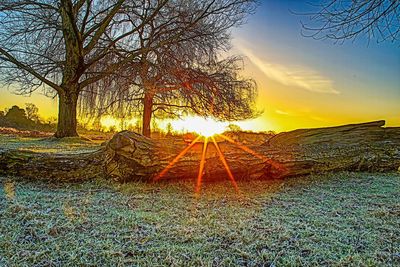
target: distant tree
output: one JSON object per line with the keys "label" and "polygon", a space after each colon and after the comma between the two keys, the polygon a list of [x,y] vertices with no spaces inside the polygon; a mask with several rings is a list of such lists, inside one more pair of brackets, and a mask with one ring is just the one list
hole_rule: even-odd
{"label": "distant tree", "polygon": [[305,14],[309,16],[311,21],[310,25],[303,23],[304,35],[313,37],[317,39],[322,39],[326,38],[341,42],[350,39],[354,39],[361,35],[366,35],[369,39],[374,38],[378,41],[390,41],[394,42],[399,41],[400,33],[400,1],[396,0],[372,0],[368,1],[354,0],[328,0],[314,6],[318,11]]}
{"label": "distant tree", "polygon": [[171,123],[169,122],[166,126],[166,133],[167,135],[171,135],[173,131],[173,128]]}
{"label": "distant tree", "polygon": [[52,116],[52,117],[47,118],[45,121],[46,124],[50,125],[54,124],[52,125],[56,125],[57,123],[57,117]]}
{"label": "distant tree", "polygon": [[13,122],[20,123],[25,123],[27,119],[26,113],[24,109],[21,108],[16,105],[14,105],[8,110],[5,116],[6,119]]}
{"label": "distant tree", "polygon": [[234,132],[238,132],[242,131],[241,127],[235,124],[229,124],[228,127],[229,131]]}
{"label": "distant tree", "polygon": [[22,118],[26,119],[27,118],[25,110],[16,105],[13,105],[7,112],[5,116],[10,119],[15,118]]}
{"label": "distant tree", "polygon": [[36,123],[39,123],[39,116],[38,112],[39,110],[35,104],[31,103],[26,103],[25,106],[26,115],[27,119],[28,119]]}
{"label": "distant tree", "polygon": [[0,111],[0,117],[4,117],[5,113],[4,111]]}

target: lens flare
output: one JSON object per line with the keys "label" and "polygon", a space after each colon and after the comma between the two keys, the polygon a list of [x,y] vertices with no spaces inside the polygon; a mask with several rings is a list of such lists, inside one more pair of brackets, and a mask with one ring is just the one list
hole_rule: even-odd
{"label": "lens flare", "polygon": [[[196,185],[195,192],[196,198],[200,195],[202,180],[204,175],[204,171],[206,160],[206,156],[209,139],[210,137],[215,147],[219,157],[236,191],[240,193],[238,185],[222,151],[221,150],[213,134],[208,137],[203,135],[199,135],[168,164],[158,175],[154,177],[153,181],[156,181],[162,178],[183,156],[198,142],[200,138],[204,138],[204,142],[202,151]],[[225,140],[235,145],[244,151],[249,153],[254,156],[270,164],[278,169],[284,170],[285,168],[280,164],[263,155],[260,154],[248,147],[236,141],[229,137],[222,134],[214,134],[219,136]]]}
{"label": "lens flare", "polygon": [[265,156],[261,155],[248,147],[236,141],[235,141],[227,136],[220,134],[221,137],[231,143],[234,144],[244,151],[264,161],[265,162],[267,162],[277,169],[283,170],[285,169],[282,165],[275,161]]}
{"label": "lens flare", "polygon": [[192,116],[193,117],[187,117],[181,120],[176,120],[171,122],[172,127],[179,132],[195,132],[205,137],[209,137],[223,132],[225,131],[228,125],[226,122],[222,122],[216,121],[211,118],[196,117]]}
{"label": "lens flare", "polygon": [[236,191],[239,192],[239,189],[235,179],[231,171],[221,150],[214,137],[212,135],[212,140],[219,155],[220,159],[223,164],[230,179]]}
{"label": "lens flare", "polygon": [[258,158],[264,160],[268,158],[264,156],[259,154],[253,150],[246,146],[236,141],[235,141],[227,136],[221,134],[218,136],[220,136],[224,139],[231,143],[236,145],[240,148],[246,152],[247,152]]}
{"label": "lens flare", "polygon": [[158,175],[154,177],[153,181],[156,181],[162,178],[184,155],[188,152],[201,137],[202,136],[199,136],[195,139],[183,150],[168,164],[166,168],[161,171]]}
{"label": "lens flare", "polygon": [[203,150],[201,159],[200,164],[198,176],[197,180],[196,191],[196,195],[197,197],[200,193],[202,180],[204,170],[205,162],[206,150],[207,152],[208,138],[206,137],[205,136],[204,141]]}

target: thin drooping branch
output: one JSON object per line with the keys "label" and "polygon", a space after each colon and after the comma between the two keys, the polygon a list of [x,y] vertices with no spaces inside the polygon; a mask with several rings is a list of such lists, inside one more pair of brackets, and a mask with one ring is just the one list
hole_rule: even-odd
{"label": "thin drooping branch", "polygon": [[296,14],[304,15],[309,17],[309,22],[302,23],[303,29],[303,36],[312,37],[316,39],[331,39],[340,42],[351,39],[353,40],[359,37],[365,36],[369,40],[397,42],[400,36],[400,1],[386,0],[356,1],[340,0],[329,0],[317,5],[312,6],[315,11],[307,13],[298,13]]}
{"label": "thin drooping branch", "polygon": [[[157,20],[151,20],[138,30],[137,41],[142,53],[136,56],[133,51],[125,57],[128,62],[127,69],[118,72],[118,88],[113,86],[114,80],[108,80],[107,91],[102,90],[103,86],[91,89],[84,92],[86,100],[81,102],[85,110],[93,111],[89,114],[97,118],[103,112],[122,117],[142,115],[144,123],[149,127],[152,113],[158,117],[179,117],[184,113],[194,113],[203,116],[214,116],[220,119],[234,120],[251,118],[258,114],[252,110],[256,95],[256,86],[252,80],[240,77],[239,73],[242,69],[240,56],[223,59],[219,59],[220,52],[229,49],[230,43],[229,29],[233,26],[240,26],[245,16],[253,11],[254,6],[249,5],[252,1],[229,1],[220,3],[216,1],[194,1],[171,5],[166,4],[161,12],[164,16]],[[93,75],[92,80],[86,80],[87,85],[100,78]],[[127,99],[139,99],[136,101],[124,101]],[[133,60],[134,56],[138,57],[138,61]],[[157,108],[153,102],[158,102]],[[229,13],[229,20],[225,19]],[[141,16],[146,18],[146,13]]]}
{"label": "thin drooping branch", "polygon": [[47,77],[43,76],[42,76],[38,73],[31,67],[19,61],[14,57],[6,51],[0,47],[0,53],[4,56],[0,58],[4,60],[4,61],[8,61],[12,63],[22,70],[24,70],[29,73],[42,82],[53,88],[57,91],[62,90],[60,86],[45,78]]}
{"label": "thin drooping branch", "polygon": [[[254,11],[254,0],[229,0],[223,1],[207,0],[203,1],[197,0],[180,1],[166,0],[149,1],[121,0],[102,1],[98,0],[9,0],[0,2],[0,82],[9,85],[19,85],[19,93],[31,93],[40,88],[48,92],[55,90],[59,97],[59,121],[56,136],[76,136],[76,102],[83,103],[81,110],[96,107],[102,109],[118,98],[123,102],[131,95],[138,99],[138,91],[142,90],[138,85],[142,79],[139,74],[144,61],[148,61],[152,69],[160,69],[158,57],[167,51],[177,53],[181,47],[187,45],[196,50],[195,54],[209,54],[215,57],[216,51],[229,47],[229,29],[243,23],[246,16]],[[121,108],[125,103],[117,104]],[[112,97],[116,92],[118,97]]]}

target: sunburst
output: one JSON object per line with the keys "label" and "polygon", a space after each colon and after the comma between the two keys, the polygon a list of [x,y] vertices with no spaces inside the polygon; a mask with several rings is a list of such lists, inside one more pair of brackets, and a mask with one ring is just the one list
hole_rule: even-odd
{"label": "sunburst", "polygon": [[223,164],[228,175],[236,191],[239,191],[239,189],[235,179],[224,156],[218,144],[213,136],[211,137],[219,155],[220,159]]}
{"label": "sunburst", "polygon": [[155,175],[154,181],[156,181],[162,178],[185,154],[197,143],[202,136],[198,136],[184,149],[168,164],[166,168],[164,168],[156,177]]}
{"label": "sunburst", "polygon": [[196,187],[196,192],[195,190],[197,197],[200,193],[202,180],[202,178],[204,174],[205,158],[207,149],[208,141],[208,137],[205,137],[204,140],[202,156],[200,162],[199,172],[198,175]]}
{"label": "sunburst", "polygon": [[230,180],[236,192],[240,193],[239,187],[234,176],[222,151],[215,138],[215,135],[235,145],[244,151],[265,162],[267,162],[277,169],[282,169],[282,166],[278,163],[267,157],[258,153],[245,145],[238,142],[225,135],[221,134],[216,134],[208,136],[199,135],[170,162],[153,180],[156,181],[160,180],[191,148],[202,138],[204,139],[201,157],[200,159],[199,170],[196,183],[195,192],[196,196],[199,196],[201,191],[202,181],[204,174],[206,161],[206,157],[209,138],[210,139],[215,147],[220,160],[221,161]]}

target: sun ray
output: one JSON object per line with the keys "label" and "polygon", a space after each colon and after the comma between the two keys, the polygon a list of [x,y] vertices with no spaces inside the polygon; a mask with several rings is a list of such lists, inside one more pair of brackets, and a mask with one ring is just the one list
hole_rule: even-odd
{"label": "sun ray", "polygon": [[196,196],[200,195],[201,185],[203,174],[205,163],[205,159],[207,148],[208,142],[208,137],[205,137],[204,139],[204,143],[203,148],[202,155],[200,163],[199,171],[197,180],[196,189]]}
{"label": "sun ray", "polygon": [[263,160],[268,159],[268,158],[262,155],[261,155],[248,147],[234,140],[229,137],[222,134],[218,135],[220,136],[224,139],[233,144],[234,144],[246,152],[247,152],[258,158]]}
{"label": "sun ray", "polygon": [[234,140],[229,137],[222,134],[219,134],[222,138],[233,144],[234,144],[244,151],[251,154],[256,157],[264,161],[269,163],[274,167],[278,169],[284,169],[284,167],[280,164],[273,160],[265,156],[261,155],[255,151],[244,145]]}
{"label": "sun ray", "polygon": [[181,158],[188,152],[201,137],[202,136],[198,136],[183,150],[162,170],[158,175],[154,177],[153,181],[156,181],[162,178],[180,159]]}
{"label": "sun ray", "polygon": [[240,191],[235,179],[223,154],[221,150],[214,137],[212,136],[211,135],[212,140],[219,155],[220,159],[223,164],[230,179],[232,183],[235,188],[235,189],[238,193]]}

